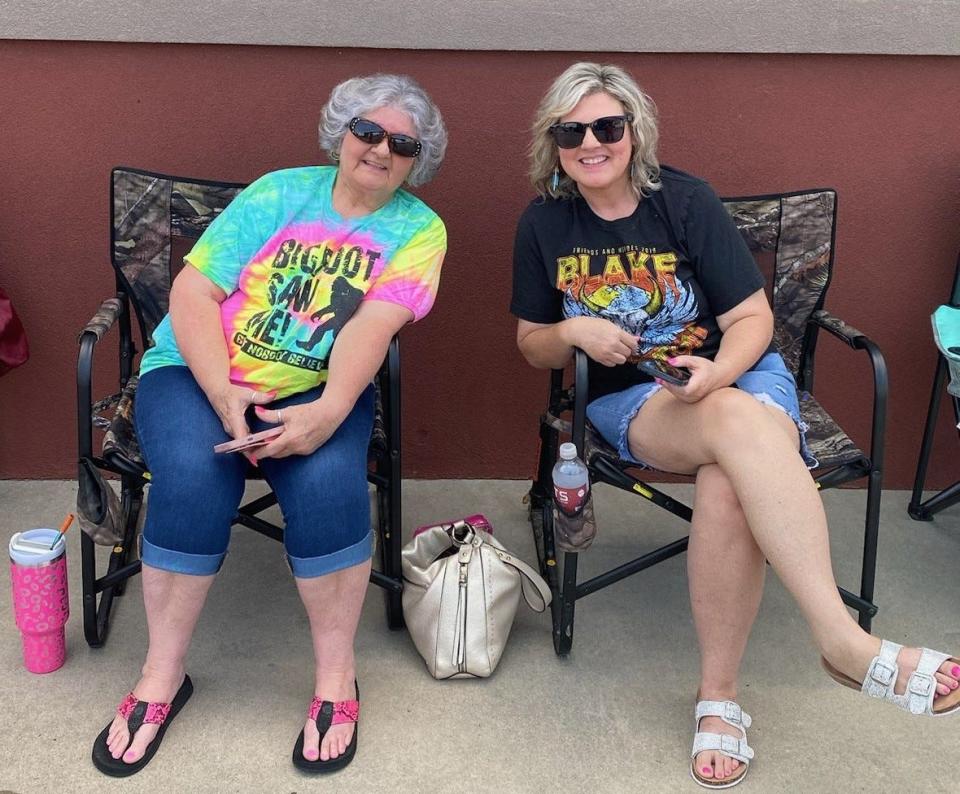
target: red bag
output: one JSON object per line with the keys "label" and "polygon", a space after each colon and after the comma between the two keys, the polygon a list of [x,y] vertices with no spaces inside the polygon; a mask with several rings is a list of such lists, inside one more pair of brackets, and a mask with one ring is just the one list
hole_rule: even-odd
{"label": "red bag", "polygon": [[4,290],[0,287],[0,377],[10,370],[26,362],[29,356],[28,344],[24,328],[12,305],[10,300]]}

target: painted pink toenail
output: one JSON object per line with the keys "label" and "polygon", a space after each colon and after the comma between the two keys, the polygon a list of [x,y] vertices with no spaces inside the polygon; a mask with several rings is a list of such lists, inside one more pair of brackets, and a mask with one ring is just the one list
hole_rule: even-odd
{"label": "painted pink toenail", "polygon": [[955,665],[952,669],[951,674],[956,677],[960,675],[960,666]]}
{"label": "painted pink toenail", "polygon": [[709,767],[703,767],[702,770],[703,773],[707,774],[711,772],[711,768]]}

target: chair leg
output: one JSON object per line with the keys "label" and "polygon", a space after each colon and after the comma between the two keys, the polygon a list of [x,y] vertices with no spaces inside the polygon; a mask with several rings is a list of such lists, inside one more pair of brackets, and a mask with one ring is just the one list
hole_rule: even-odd
{"label": "chair leg", "polygon": [[[882,473],[873,469],[868,479],[867,504],[865,523],[864,546],[862,563],[860,597],[872,605],[874,594],[880,510],[880,503],[882,491]],[[858,624],[867,632],[871,630],[872,615],[867,612],[860,610]]]}
{"label": "chair leg", "polygon": [[943,355],[938,354],[938,359],[918,462],[912,494],[907,513],[915,520],[924,521],[932,521],[932,514],[927,505],[922,505],[922,494],[924,487],[929,459],[933,446],[934,438],[947,371],[947,363]]}
{"label": "chair leg", "polygon": [[[381,538],[383,542],[383,555],[384,571],[390,578],[402,581],[401,550],[402,542],[401,524],[402,520],[401,484],[398,461],[391,460],[389,476],[389,488],[380,504]],[[392,630],[402,630],[405,626],[402,609],[402,592],[387,590],[385,595],[388,627]]]}
{"label": "chair leg", "polygon": [[566,552],[564,556],[563,569],[563,584],[558,597],[553,600],[556,606],[553,612],[554,645],[556,654],[562,657],[568,655],[572,646],[576,596],[578,553]]}
{"label": "chair leg", "polygon": [[[539,569],[542,576],[549,581],[552,565],[554,578],[556,578],[556,560],[552,540],[552,528],[547,528],[547,522],[552,520],[552,467],[557,455],[559,433],[541,420],[540,433],[540,444],[536,477],[527,496],[528,510],[538,559]],[[548,544],[546,539],[547,535],[551,536]]]}
{"label": "chair leg", "polygon": [[129,488],[124,482],[123,499],[125,535],[123,543],[113,546],[109,559],[105,578],[118,574],[123,578],[105,587],[97,578],[96,562],[96,546],[87,534],[81,533],[82,612],[85,639],[90,647],[101,647],[106,641],[114,598],[124,593],[126,579],[140,571],[139,563],[127,565],[131,547],[136,543],[136,529],[139,512],[142,507],[142,489],[138,487]]}
{"label": "chair leg", "polygon": [[531,496],[540,500],[548,500],[552,498],[552,469],[558,457],[559,439],[559,432],[548,424],[542,419],[540,425],[539,452],[536,478],[532,485]]}
{"label": "chair leg", "polygon": [[931,521],[936,513],[953,505],[960,502],[960,482],[956,482],[918,506],[915,512],[910,513],[911,517],[923,521]]}

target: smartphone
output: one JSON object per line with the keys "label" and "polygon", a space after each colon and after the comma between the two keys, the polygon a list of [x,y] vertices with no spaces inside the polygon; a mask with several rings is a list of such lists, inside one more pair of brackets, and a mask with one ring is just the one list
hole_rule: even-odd
{"label": "smartphone", "polygon": [[689,381],[691,374],[687,369],[676,367],[669,364],[664,361],[642,360],[637,364],[637,368],[643,372],[670,384],[678,386],[684,386]]}
{"label": "smartphone", "polygon": [[278,425],[268,429],[226,442],[214,446],[214,453],[223,453],[239,451],[252,447],[261,446],[279,436],[283,431],[283,425]]}

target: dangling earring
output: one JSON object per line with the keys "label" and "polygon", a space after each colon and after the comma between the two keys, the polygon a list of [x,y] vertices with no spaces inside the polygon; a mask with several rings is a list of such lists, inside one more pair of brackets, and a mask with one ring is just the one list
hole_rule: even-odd
{"label": "dangling earring", "polygon": [[557,191],[559,183],[559,171],[558,167],[555,167],[551,180],[551,189],[553,192]]}

